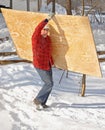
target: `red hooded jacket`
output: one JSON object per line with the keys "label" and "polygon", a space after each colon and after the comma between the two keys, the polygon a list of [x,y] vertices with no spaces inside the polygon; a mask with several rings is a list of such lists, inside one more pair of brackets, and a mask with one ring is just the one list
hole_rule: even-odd
{"label": "red hooded jacket", "polygon": [[51,40],[49,36],[48,35],[45,39],[41,34],[41,31],[43,28],[48,22],[48,20],[46,19],[44,20],[38,24],[38,26],[36,27],[34,32],[32,36],[32,43],[33,59],[33,65],[37,68],[44,70],[48,70],[50,69],[52,64],[53,64],[53,62],[51,54]]}

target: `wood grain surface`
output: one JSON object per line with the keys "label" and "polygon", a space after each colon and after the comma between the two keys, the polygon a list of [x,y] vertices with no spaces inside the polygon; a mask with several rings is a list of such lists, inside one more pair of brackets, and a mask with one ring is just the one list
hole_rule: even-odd
{"label": "wood grain surface", "polygon": [[[82,16],[59,15],[55,15],[51,21],[49,23],[50,28],[50,32],[49,34],[51,37],[53,51],[52,49],[52,54],[54,61],[54,63],[56,67],[62,69],[76,72],[86,74],[88,75],[101,77],[102,76],[100,67],[96,51],[96,49],[92,32],[88,17]],[[22,59],[24,59],[32,61],[32,50],[31,39],[33,32],[35,28],[41,20],[45,19],[48,15],[49,14],[42,13],[30,12],[13,10],[9,9],[2,9],[2,12],[14,43],[18,54]]]}

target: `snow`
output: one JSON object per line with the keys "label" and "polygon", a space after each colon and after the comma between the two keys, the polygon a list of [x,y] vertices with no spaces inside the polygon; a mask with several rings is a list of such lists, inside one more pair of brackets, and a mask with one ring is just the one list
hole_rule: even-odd
{"label": "snow", "polygon": [[[63,70],[57,69],[58,68],[53,68],[54,87],[50,96],[47,103],[50,107],[48,110],[37,111],[33,102],[34,97],[36,96],[41,87],[43,83],[40,78],[32,64],[23,62],[23,63],[12,64],[0,66],[0,129],[3,130],[105,130],[105,63],[100,63],[101,68],[103,76],[104,77],[100,78],[89,76],[86,77],[86,92],[84,97],[81,97],[81,86],[82,74],[71,72],[68,73],[68,79],[66,76],[66,71],[60,83],[60,80]],[[8,30],[6,26],[3,18],[0,13],[0,38],[4,38],[7,36],[9,37],[9,40],[5,40],[2,42],[0,42],[0,52],[11,51],[15,51],[15,48],[13,44]],[[92,25],[94,28],[93,32],[95,36],[95,40],[97,41],[96,46],[98,50],[105,50],[104,40],[105,30],[101,29],[96,26]],[[0,60],[7,59],[15,59],[19,56],[14,56],[0,57]],[[100,43],[101,40],[101,45]]]}

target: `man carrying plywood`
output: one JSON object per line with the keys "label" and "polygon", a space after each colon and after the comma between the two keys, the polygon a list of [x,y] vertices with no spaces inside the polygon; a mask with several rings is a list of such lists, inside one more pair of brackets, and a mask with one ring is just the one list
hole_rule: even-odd
{"label": "man carrying plywood", "polygon": [[53,86],[52,71],[51,66],[52,68],[53,62],[51,52],[51,40],[49,36],[48,35],[49,28],[47,24],[49,20],[53,17],[54,14],[50,14],[48,18],[43,20],[43,21],[39,23],[37,27],[36,27],[34,32],[32,36],[32,43],[33,59],[33,64],[42,80],[44,83],[43,87],[42,88],[39,92],[35,99],[33,100],[36,106],[36,109],[40,109],[40,107],[47,108],[48,106],[46,104],[48,98]]}

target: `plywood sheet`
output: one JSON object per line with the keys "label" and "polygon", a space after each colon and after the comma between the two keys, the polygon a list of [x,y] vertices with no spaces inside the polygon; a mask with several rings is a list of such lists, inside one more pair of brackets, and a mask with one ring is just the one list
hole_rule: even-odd
{"label": "plywood sheet", "polygon": [[[55,65],[59,68],[85,74],[101,77],[101,73],[100,66],[98,60],[94,41],[88,17],[79,16],[61,15],[55,15],[53,19],[49,22],[50,26],[50,34],[52,41],[53,52],[52,53]],[[6,9],[2,9],[2,12],[8,27],[13,40],[17,50],[18,55],[22,58],[25,59],[33,61],[32,60],[32,52],[31,37],[35,28],[40,21],[47,17],[48,14],[31,12],[21,11]]]}

